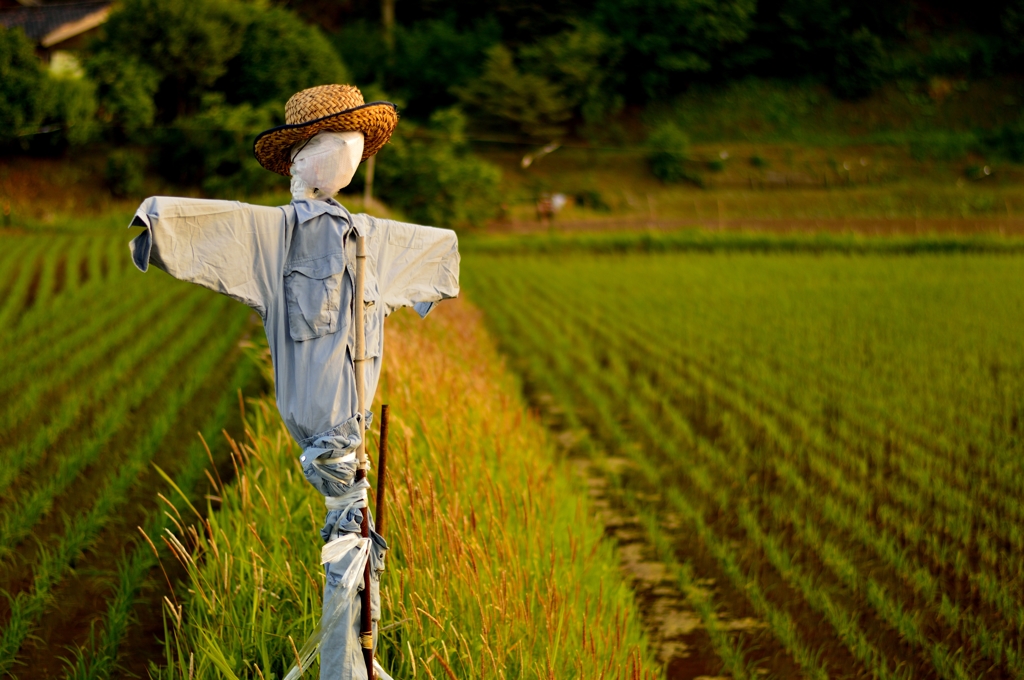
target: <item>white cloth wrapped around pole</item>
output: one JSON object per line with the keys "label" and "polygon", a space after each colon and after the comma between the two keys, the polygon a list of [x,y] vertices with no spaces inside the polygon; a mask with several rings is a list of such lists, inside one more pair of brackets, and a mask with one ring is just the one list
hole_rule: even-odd
{"label": "white cloth wrapped around pole", "polygon": [[339,561],[353,551],[357,551],[354,559],[350,561],[339,584],[337,593],[333,600],[333,608],[329,611],[325,610],[318,625],[312,634],[305,642],[299,651],[299,660],[302,664],[293,666],[286,676],[284,680],[298,680],[310,665],[320,649],[322,641],[329,637],[338,625],[347,623],[346,613],[350,611],[349,603],[355,599],[356,588],[362,578],[363,572],[368,561],[371,543],[370,539],[348,534],[325,545],[324,552],[333,544],[331,562]]}

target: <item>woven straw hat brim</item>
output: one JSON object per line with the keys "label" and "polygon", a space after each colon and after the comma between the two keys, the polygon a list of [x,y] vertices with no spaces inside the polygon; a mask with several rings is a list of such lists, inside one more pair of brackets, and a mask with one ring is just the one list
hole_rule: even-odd
{"label": "woven straw hat brim", "polygon": [[398,122],[398,114],[395,105],[389,102],[379,101],[365,104],[341,111],[310,121],[294,124],[286,124],[264,131],[257,136],[254,143],[254,154],[257,160],[264,168],[284,176],[290,176],[291,150],[296,144],[324,131],[338,132],[357,131],[364,133],[363,161],[375,154],[388,142]]}

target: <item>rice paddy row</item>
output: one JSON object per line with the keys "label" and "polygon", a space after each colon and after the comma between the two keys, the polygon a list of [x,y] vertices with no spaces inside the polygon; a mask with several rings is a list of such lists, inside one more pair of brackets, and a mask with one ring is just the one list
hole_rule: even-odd
{"label": "rice paddy row", "polygon": [[211,455],[224,456],[220,431],[230,423],[239,387],[253,385],[253,363],[239,360],[238,341],[250,328],[249,311],[215,294],[182,284],[157,271],[142,277],[131,265],[124,234],[56,232],[45,234],[12,234],[0,236],[0,408],[0,588],[8,595],[0,603],[0,673],[18,677],[99,678],[145,670],[144,650],[159,650],[154,640],[145,637],[131,649],[124,643],[149,625],[140,595],[160,572],[153,570],[156,558],[135,527],[142,524],[157,536],[167,522],[158,493],[170,498],[170,487],[154,470],[159,465],[179,487],[201,495],[210,458],[194,433],[200,429],[215,448]]}

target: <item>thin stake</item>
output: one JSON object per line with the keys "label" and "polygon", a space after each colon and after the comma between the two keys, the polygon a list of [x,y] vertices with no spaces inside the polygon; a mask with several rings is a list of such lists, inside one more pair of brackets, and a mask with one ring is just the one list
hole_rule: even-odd
{"label": "thin stake", "polygon": [[383,536],[385,524],[385,495],[388,427],[389,405],[383,404],[381,410],[381,418],[379,444],[378,471],[376,499],[376,532]]}
{"label": "thin stake", "polygon": [[[365,405],[365,378],[364,367],[366,354],[365,341],[365,306],[364,301],[366,260],[367,254],[365,237],[358,235],[356,241],[355,322],[356,346],[354,363],[357,395],[357,409],[361,431],[360,443],[357,449],[357,464],[356,481],[366,479],[368,463],[366,452]],[[363,577],[363,588],[361,600],[360,642],[369,680],[374,679],[373,658],[373,636],[371,606],[371,560],[367,559]],[[361,534],[363,538],[369,539],[369,505],[362,512]]]}

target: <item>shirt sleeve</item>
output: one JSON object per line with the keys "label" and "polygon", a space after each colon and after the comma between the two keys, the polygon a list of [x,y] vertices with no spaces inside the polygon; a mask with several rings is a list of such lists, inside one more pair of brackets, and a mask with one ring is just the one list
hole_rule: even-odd
{"label": "shirt sleeve", "polygon": [[457,236],[453,230],[407,224],[390,220],[372,218],[378,243],[377,274],[385,307],[385,314],[389,314],[397,308],[412,306],[423,318],[439,300],[457,297],[459,291],[459,271],[460,259]]}
{"label": "shirt sleeve", "polygon": [[243,302],[264,316],[281,278],[286,240],[286,215],[283,209],[248,205],[237,202],[151,196],[140,205],[130,226],[140,226],[146,230],[130,243],[133,262],[143,273],[152,264],[178,279],[200,285]]}

